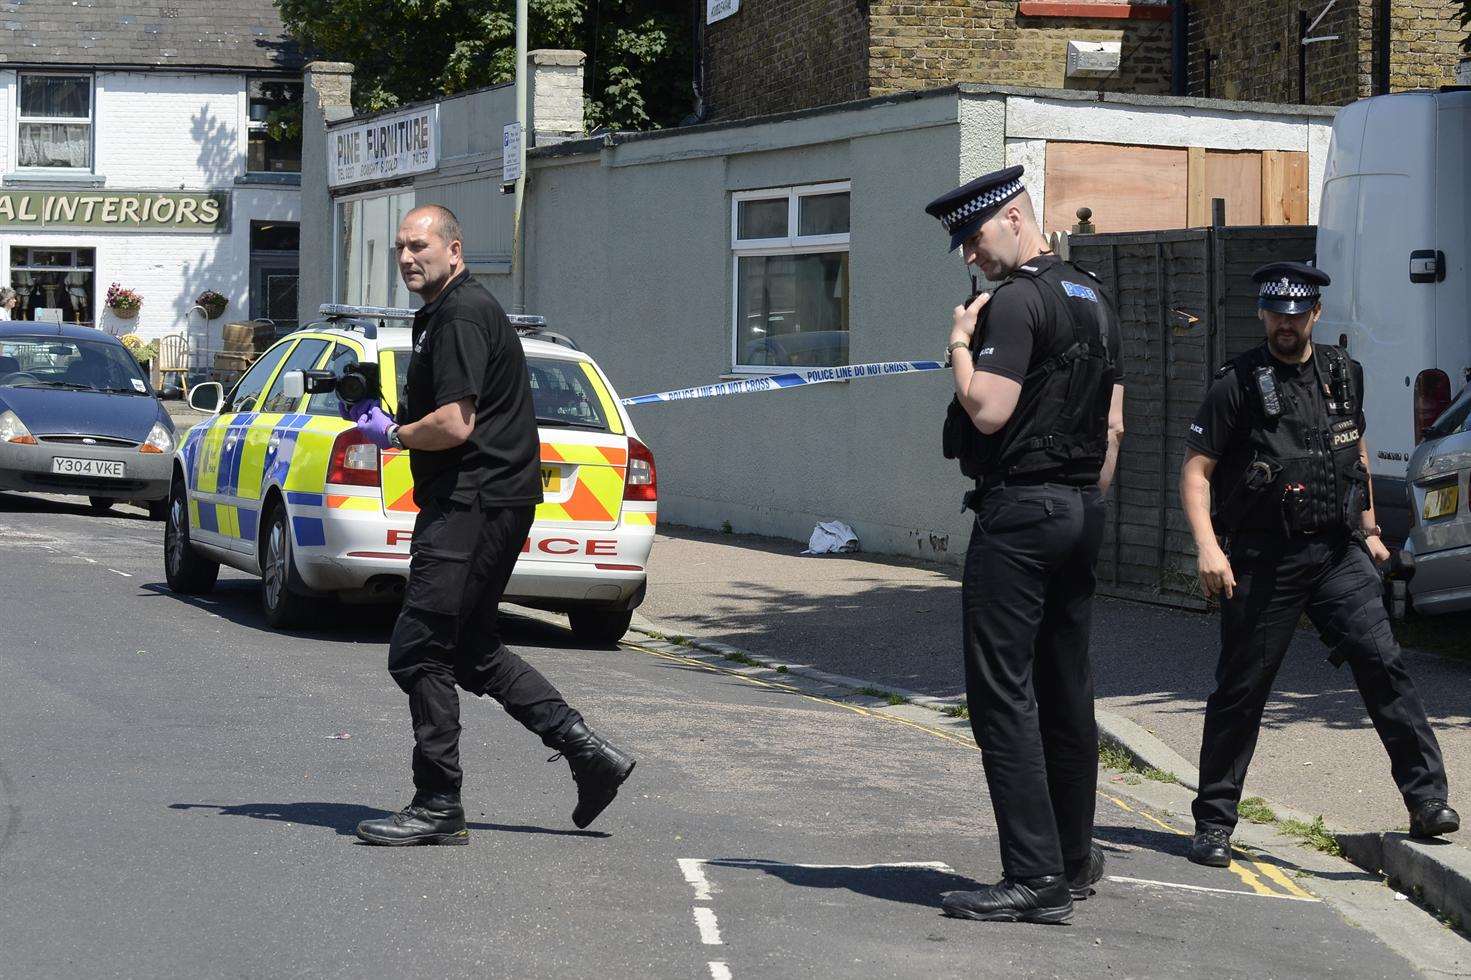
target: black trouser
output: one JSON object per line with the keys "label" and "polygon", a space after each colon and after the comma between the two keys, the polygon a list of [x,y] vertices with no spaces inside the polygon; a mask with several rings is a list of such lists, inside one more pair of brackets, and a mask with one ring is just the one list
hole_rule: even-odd
{"label": "black trouser", "polygon": [[982,497],[967,554],[963,587],[967,692],[972,728],[979,747],[999,833],[1004,875],[1015,879],[1057,874],[1089,855],[1094,815],[1098,751],[1088,644],[1096,562],[1102,539],[1105,514],[1099,489],[1052,484],[996,487]]}
{"label": "black trouser", "polygon": [[553,746],[580,717],[544,677],[500,642],[496,610],[533,520],[534,507],[491,508],[446,502],[431,502],[418,513],[412,540],[410,573],[404,605],[393,631],[389,652],[389,672],[408,695],[415,738],[412,760],[415,787],[422,793],[459,793],[462,780],[458,749],[460,729],[457,684],[471,694],[494,697],[515,720]]}
{"label": "black trouser", "polygon": [[1408,807],[1447,796],[1446,776],[1438,745],[1393,636],[1383,602],[1379,575],[1367,553],[1345,532],[1287,538],[1279,534],[1243,533],[1231,541],[1230,558],[1236,583],[1233,597],[1221,600],[1221,652],[1216,674],[1216,688],[1207,703],[1200,763],[1200,789],[1192,807],[1197,826],[1232,831],[1237,821],[1237,807],[1271,686],[1304,610],[1328,647],[1335,663],[1348,662],[1370,717],[1390,757],[1393,777]]}

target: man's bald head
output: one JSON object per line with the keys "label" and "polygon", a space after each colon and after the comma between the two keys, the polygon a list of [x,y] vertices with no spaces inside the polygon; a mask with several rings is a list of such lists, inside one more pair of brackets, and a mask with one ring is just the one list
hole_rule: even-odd
{"label": "man's bald head", "polygon": [[463,242],[462,229],[457,217],[450,209],[438,204],[427,204],[414,207],[403,219],[405,223],[412,219],[424,217],[430,218],[430,229],[446,244],[457,241]]}

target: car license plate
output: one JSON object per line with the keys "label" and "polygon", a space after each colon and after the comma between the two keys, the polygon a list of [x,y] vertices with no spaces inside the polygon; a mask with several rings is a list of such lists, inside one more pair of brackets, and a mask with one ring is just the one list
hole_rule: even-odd
{"label": "car license plate", "polygon": [[1455,513],[1458,505],[1458,485],[1449,485],[1430,491],[1426,495],[1423,511],[1423,519],[1429,520],[1438,518]]}
{"label": "car license plate", "polygon": [[55,457],[53,461],[52,472],[58,474],[111,478],[125,478],[125,464],[121,461],[113,461],[90,459]]}
{"label": "car license plate", "polygon": [[559,493],[561,486],[561,474],[559,468],[543,466],[540,470],[542,489],[544,493]]}

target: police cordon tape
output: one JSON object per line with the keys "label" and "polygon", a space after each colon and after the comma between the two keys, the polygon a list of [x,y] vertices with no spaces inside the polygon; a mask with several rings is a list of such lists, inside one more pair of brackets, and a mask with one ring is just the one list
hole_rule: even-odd
{"label": "police cordon tape", "polygon": [[946,366],[940,362],[931,360],[916,361],[890,361],[835,367],[814,368],[738,381],[733,381],[630,397],[621,399],[622,404],[628,406],[708,398],[728,395],[786,389],[810,385],[939,370]]}

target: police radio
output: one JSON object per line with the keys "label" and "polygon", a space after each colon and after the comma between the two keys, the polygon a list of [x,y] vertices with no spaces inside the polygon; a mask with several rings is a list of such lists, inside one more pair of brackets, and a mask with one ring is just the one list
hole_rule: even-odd
{"label": "police radio", "polygon": [[1255,370],[1254,377],[1265,415],[1270,421],[1280,418],[1283,413],[1283,409],[1280,393],[1276,381],[1275,374],[1271,367],[1261,366]]}

